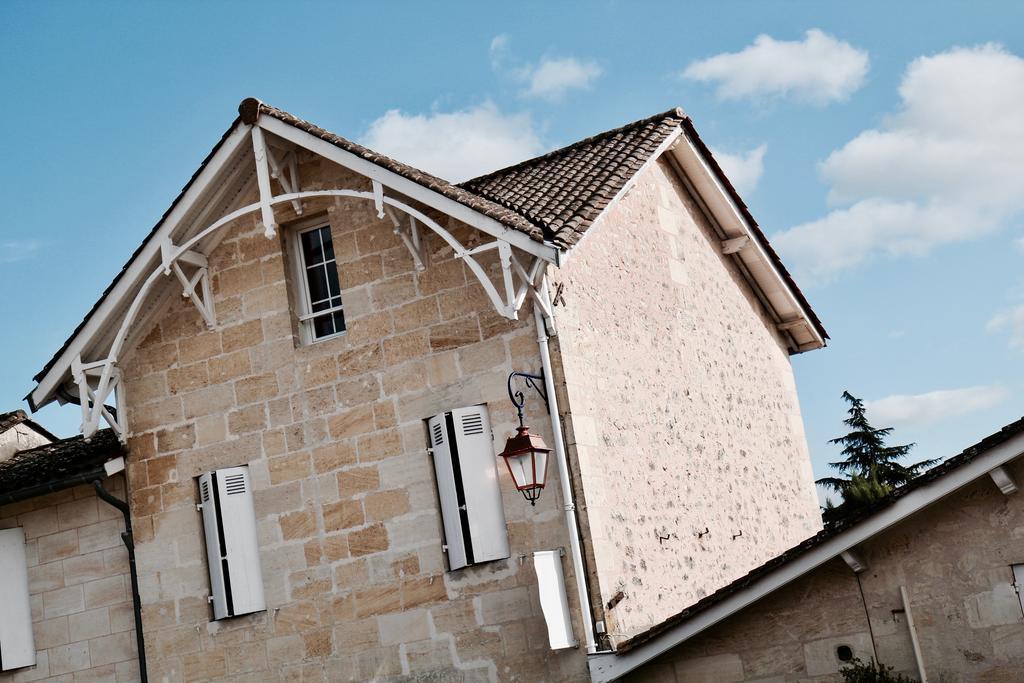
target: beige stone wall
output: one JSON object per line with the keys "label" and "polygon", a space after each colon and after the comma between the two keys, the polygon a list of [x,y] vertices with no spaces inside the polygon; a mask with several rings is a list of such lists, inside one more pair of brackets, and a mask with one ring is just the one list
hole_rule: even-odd
{"label": "beige stone wall", "polygon": [[[511,370],[540,370],[535,334],[528,308],[520,323],[497,316],[476,280],[438,237],[428,236],[429,268],[420,274],[386,220],[377,220],[371,201],[343,200],[307,207],[307,216],[328,208],[349,327],[345,336],[308,346],[297,345],[281,242],[266,240],[250,218],[239,221],[210,257],[219,327],[208,332],[189,302],[175,301],[124,364],[131,453],[128,465],[151,678],[155,680],[477,680],[580,680],[587,675],[581,651],[550,652],[537,598],[530,552],[567,545],[554,466],[539,504],[532,509],[513,488],[506,470],[499,471],[513,557],[452,573],[445,570],[439,509],[423,419],[447,409],[487,402],[499,452],[516,419],[505,392],[505,378]],[[212,468],[249,464],[254,484],[267,612],[213,623],[206,597],[209,590],[194,478]],[[304,165],[300,176],[313,187],[370,187],[367,181],[315,161]],[[550,436],[543,404],[531,397],[527,409],[533,427]],[[473,240],[469,227],[451,225],[461,239]]]}
{"label": "beige stone wall", "polygon": [[[0,507],[0,528],[22,527],[26,537],[29,585],[37,663],[32,667],[0,674],[0,681],[115,681],[119,683],[138,680],[139,672],[135,646],[134,620],[127,553],[120,536],[124,528],[123,516],[120,511],[98,499],[91,487],[81,486]],[[117,497],[124,497],[124,478],[118,475],[106,481],[106,487]]]}
{"label": "beige stone wall", "polygon": [[721,255],[718,241],[670,169],[658,164],[643,173],[627,196],[615,205],[571,253],[567,264],[551,276],[564,287],[565,305],[556,309],[570,448],[586,500],[581,501],[582,518],[592,538],[592,563],[597,604],[606,605],[621,591],[623,599],[605,614],[613,642],[646,629],[820,529],[820,516],[789,357],[782,340],[732,263]]}
{"label": "beige stone wall", "polygon": [[0,434],[0,461],[6,460],[18,451],[32,448],[51,442],[48,438],[40,434],[30,427],[23,424],[18,424],[1,433]]}
{"label": "beige stone wall", "polygon": [[[1024,563],[1024,493],[1004,497],[987,476],[858,547],[869,568],[860,575],[863,599],[856,578],[841,559],[834,560],[641,668],[626,681],[728,682],[735,681],[840,681],[836,647],[846,643],[864,660],[876,653],[878,660],[916,679],[917,671],[899,589],[902,584],[907,589],[929,681],[1019,681],[1024,670],[1024,613],[1013,587],[1011,564]],[[1024,474],[1024,462],[1012,468],[1018,482]]]}

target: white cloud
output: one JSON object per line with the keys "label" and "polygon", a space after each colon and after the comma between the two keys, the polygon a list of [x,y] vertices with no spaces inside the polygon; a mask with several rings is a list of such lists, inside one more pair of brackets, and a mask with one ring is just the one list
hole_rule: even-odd
{"label": "white cloud", "polygon": [[494,37],[490,44],[489,53],[492,69],[496,71],[502,69],[508,58],[509,52],[509,36],[506,34],[501,34]]}
{"label": "white cloud", "polygon": [[986,329],[989,333],[1000,333],[1005,331],[1009,333],[1009,347],[1015,349],[1024,350],[1024,304],[998,313],[987,322]]}
{"label": "white cloud", "polygon": [[763,144],[745,153],[732,154],[716,149],[712,149],[712,153],[735,188],[742,194],[752,192],[758,184],[764,169],[763,160],[767,149],[767,145]]}
{"label": "white cloud", "polygon": [[452,112],[434,111],[428,114],[405,114],[398,110],[390,110],[370,124],[360,141],[369,148],[451,181],[456,182],[530,158],[544,150],[530,115],[503,112],[493,103],[488,101],[474,107]]}
{"label": "white cloud", "polygon": [[36,240],[12,240],[0,242],[0,263],[12,263],[27,259],[42,246],[42,243]]}
{"label": "white cloud", "polygon": [[554,100],[561,99],[569,90],[580,89],[589,89],[597,78],[602,74],[602,70],[595,62],[579,60],[573,57],[542,59],[538,65],[527,68],[523,75],[528,84],[523,96]]}
{"label": "white cloud", "polygon": [[868,54],[817,29],[810,29],[802,41],[783,41],[761,34],[750,45],[738,52],[720,54],[691,63],[683,73],[684,77],[696,81],[717,83],[716,95],[722,100],[755,99],[787,97],[817,105],[845,100],[863,84],[869,65]]}
{"label": "white cloud", "polygon": [[591,88],[603,72],[602,68],[593,60],[582,60],[575,57],[544,57],[536,64],[516,64],[510,50],[510,37],[506,34],[499,34],[492,39],[489,50],[490,63],[493,70],[523,85],[520,96],[556,101],[561,99],[571,90],[583,90]]}
{"label": "white cloud", "polygon": [[865,405],[872,423],[876,425],[904,427],[928,425],[939,421],[989,409],[1004,401],[1010,395],[1006,389],[997,385],[983,385],[956,389],[940,390],[914,395],[894,395],[873,401],[868,401]]}
{"label": "white cloud", "polygon": [[971,239],[1000,230],[1024,210],[1019,174],[1024,155],[1024,60],[996,45],[983,45],[916,59],[909,65],[900,87],[901,107],[878,128],[866,130],[829,156],[820,166],[821,175],[830,183],[829,200],[836,208],[822,218],[790,228],[773,238],[779,248],[795,265],[799,275],[818,282],[830,280],[840,271],[879,256],[924,255],[937,246]]}

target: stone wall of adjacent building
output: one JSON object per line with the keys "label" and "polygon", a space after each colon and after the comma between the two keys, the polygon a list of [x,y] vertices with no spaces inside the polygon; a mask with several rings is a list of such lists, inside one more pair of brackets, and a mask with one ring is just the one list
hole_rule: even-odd
{"label": "stone wall of adjacent building", "polygon": [[[0,674],[0,681],[58,681],[64,683],[83,681],[110,681],[119,683],[138,680],[139,672],[135,646],[134,618],[127,553],[120,536],[124,526],[122,512],[100,500],[90,486],[80,486],[0,507],[0,528],[22,527],[25,534],[34,641],[37,652],[35,666]],[[124,477],[117,475],[105,481],[106,487],[117,497],[124,498]]]}
{"label": "stone wall of adjacent building", "polygon": [[564,303],[557,308],[558,342],[570,450],[582,492],[581,515],[592,540],[592,582],[612,640],[618,641],[663,620],[818,530],[821,522],[789,355],[779,333],[730,259],[722,255],[718,240],[671,169],[659,164],[643,172],[627,195],[612,207],[572,251],[564,267],[550,275],[563,289]]}
{"label": "stone wall of adjacent building", "polygon": [[[539,371],[539,354],[528,304],[519,322],[500,318],[467,267],[433,233],[426,236],[429,266],[420,273],[387,219],[378,219],[371,201],[346,199],[306,205],[306,217],[326,210],[338,259],[347,328],[346,335],[303,347],[297,341],[292,277],[281,239],[267,240],[250,216],[236,222],[210,257],[218,325],[209,331],[188,301],[172,301],[123,362],[131,439],[128,467],[151,680],[204,680],[579,680],[586,677],[585,655],[579,650],[550,651],[537,594],[531,551],[567,546],[555,469],[536,508],[517,494],[503,465],[498,473],[512,551],[511,558],[449,573],[442,550],[442,523],[423,419],[452,408],[487,403],[498,453],[516,422],[506,391],[506,377],[512,370]],[[207,601],[209,587],[195,477],[213,468],[248,464],[254,488],[267,611],[214,622]],[[369,189],[370,182],[315,159],[302,167],[303,186]],[[552,434],[543,403],[531,395],[526,409],[532,426],[544,435]],[[466,226],[438,217],[465,244],[479,243],[482,237]],[[287,224],[291,207],[279,206],[278,219]],[[571,564],[566,561],[567,583],[572,587]]]}
{"label": "stone wall of adjacent building", "polygon": [[10,458],[15,452],[32,448],[49,443],[50,439],[38,432],[30,426],[23,424],[17,424],[0,433],[0,461]]}
{"label": "stone wall of adjacent building", "polygon": [[[1024,667],[1024,616],[1010,565],[1024,563],[1024,493],[1004,496],[986,476],[857,547],[869,568],[856,577],[841,559],[834,559],[634,672],[625,680],[640,682],[730,683],[740,681],[841,681],[837,647],[847,645],[862,660],[872,657],[917,681],[919,677],[900,593],[901,584],[907,591],[929,681],[1019,681]],[[1018,483],[1024,475],[1024,462],[1011,468]]]}

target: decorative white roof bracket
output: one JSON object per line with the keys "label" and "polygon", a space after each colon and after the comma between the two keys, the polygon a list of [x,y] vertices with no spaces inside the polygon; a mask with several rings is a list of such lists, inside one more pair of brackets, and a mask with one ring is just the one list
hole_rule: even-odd
{"label": "decorative white roof bracket", "polygon": [[[83,362],[80,355],[74,358],[71,369],[72,377],[77,385],[82,407],[82,432],[88,439],[97,431],[101,420],[105,420],[124,442],[127,438],[125,416],[119,404],[112,410],[105,402],[113,395],[117,405],[121,377],[116,360],[150,290],[158,280],[173,273],[182,287],[182,295],[191,300],[208,326],[217,326],[207,257],[195,250],[202,240],[240,218],[259,211],[266,238],[274,238],[278,229],[273,206],[287,202],[300,209],[304,199],[345,197],[373,201],[379,217],[390,216],[395,231],[408,249],[418,270],[427,268],[427,253],[419,225],[425,226],[446,242],[475,275],[497,311],[508,319],[516,319],[527,296],[531,296],[550,322],[552,307],[544,280],[546,259],[535,255],[526,267],[520,259],[521,254],[532,255],[518,246],[516,251],[504,236],[470,248],[465,247],[449,231],[418,209],[385,194],[384,184],[371,178],[372,191],[340,189],[299,191],[295,151],[288,152],[286,173],[267,145],[262,129],[256,124],[251,130],[259,195],[258,202],[234,209],[177,246],[167,237],[160,242],[160,263],[141,284],[126,312],[103,360]],[[501,270],[501,281],[497,286],[476,256],[496,249]],[[286,194],[274,196],[271,184],[271,178],[277,179]],[[398,218],[397,210],[409,216],[408,228]]]}
{"label": "decorative white roof bracket", "polygon": [[[126,437],[125,417],[119,401],[120,372],[113,358],[84,364],[79,356],[72,361],[72,376],[78,388],[82,415],[81,432],[88,441],[97,430],[101,419],[105,420],[123,442]],[[115,400],[113,411],[105,403],[112,394]]]}
{"label": "decorative white roof bracket", "polygon": [[377,211],[377,215],[379,219],[383,219],[385,215],[383,196],[383,186],[378,180],[372,180],[371,184],[374,204]]}
{"label": "decorative white roof bracket", "polygon": [[991,470],[989,474],[993,482],[1004,495],[1010,495],[1018,492],[1018,485],[1005,466],[1000,466]]}
{"label": "decorative white roof bracket", "polygon": [[[288,169],[288,175],[285,174],[277,161],[271,148],[266,146],[267,160],[269,164],[271,178],[278,180],[285,192],[290,194],[299,192],[300,188],[298,176],[298,168],[295,153],[294,151],[289,152],[286,157]],[[297,199],[291,202],[294,210],[297,215],[302,215],[304,210],[303,203]]]}
{"label": "decorative white roof bracket", "polygon": [[[213,329],[216,325],[213,296],[208,273],[208,262],[205,256],[197,252],[189,250],[183,250],[176,246],[168,239],[161,242],[161,253],[164,271],[165,275],[175,274],[183,287],[182,296],[189,299],[194,304],[209,328]],[[182,267],[182,263],[196,268],[192,276],[187,276]]]}
{"label": "decorative white roof bracket", "polygon": [[269,240],[276,235],[277,226],[274,215],[272,202],[273,196],[270,182],[271,178],[268,163],[268,152],[262,128],[258,126],[253,126],[251,131],[257,172],[257,181],[259,192],[259,206],[265,235]]}
{"label": "decorative white roof bracket", "polygon": [[394,234],[400,238],[412,257],[417,271],[423,271],[426,267],[426,253],[425,246],[421,239],[417,221],[410,215],[408,231],[404,228],[399,218],[392,207],[386,206],[385,211],[392,222]]}

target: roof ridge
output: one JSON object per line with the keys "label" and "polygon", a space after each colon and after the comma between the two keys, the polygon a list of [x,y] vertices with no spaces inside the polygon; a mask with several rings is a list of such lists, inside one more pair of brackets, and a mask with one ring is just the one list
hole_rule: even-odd
{"label": "roof ridge", "polygon": [[680,122],[689,118],[681,107],[675,107],[666,111],[624,124],[618,127],[600,132],[554,150],[545,153],[458,183],[455,185],[473,192],[469,185],[484,182],[496,176],[503,175],[555,157],[560,156],[577,149],[609,138],[621,133],[630,131],[658,120],[675,117],[680,119]]}

